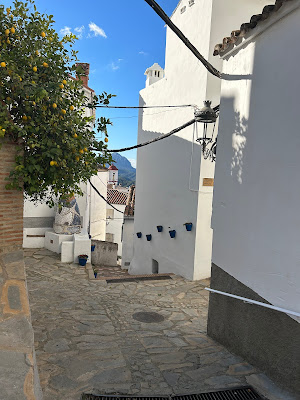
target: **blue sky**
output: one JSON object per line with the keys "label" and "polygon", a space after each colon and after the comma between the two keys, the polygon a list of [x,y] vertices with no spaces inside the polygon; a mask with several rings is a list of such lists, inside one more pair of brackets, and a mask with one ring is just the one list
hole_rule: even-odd
{"label": "blue sky", "polygon": [[[55,20],[55,27],[58,32],[67,27],[74,33],[82,37],[76,43],[76,48],[79,52],[78,56],[81,62],[90,62],[90,75],[89,86],[99,93],[103,91],[117,95],[110,105],[125,105],[138,106],[139,91],[145,86],[144,71],[156,61],[164,68],[165,52],[165,37],[166,29],[163,22],[144,0],[132,0],[128,1],[120,0],[111,1],[97,0],[84,1],[80,0],[67,1],[59,0],[35,0],[38,11],[53,15]],[[102,115],[111,118],[114,126],[109,129],[109,148],[118,148],[136,144],[137,134],[137,120],[138,110],[97,110],[97,117]],[[156,0],[169,16],[175,8],[179,0]],[[136,159],[136,154],[134,150],[122,154],[130,159]],[[12,5],[12,0],[1,0],[5,7]]]}

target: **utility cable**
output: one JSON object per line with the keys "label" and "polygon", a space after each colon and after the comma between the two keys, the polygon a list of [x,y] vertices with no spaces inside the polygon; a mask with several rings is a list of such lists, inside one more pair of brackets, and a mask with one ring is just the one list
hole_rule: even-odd
{"label": "utility cable", "polygon": [[157,108],[177,108],[192,107],[196,107],[196,105],[190,104],[188,105],[173,105],[155,106],[116,106],[100,105],[96,105],[92,107],[95,108],[99,108],[118,109],[138,109]]}
{"label": "utility cable", "polygon": [[150,6],[167,25],[182,41],[192,52],[200,61],[210,73],[217,77],[221,79],[223,74],[219,71],[203,57],[200,53],[194,46],[184,35],[180,30],[171,20],[166,14],[160,6],[153,0],[145,0]]}
{"label": "utility cable", "polygon": [[102,196],[95,186],[91,183],[90,179],[89,178],[89,182],[91,186],[102,199],[110,206],[117,211],[123,214],[125,213],[121,211],[116,208],[109,202],[108,201],[104,196]]}
{"label": "utility cable", "polygon": [[[191,125],[195,123],[195,119],[190,120],[190,121],[166,134],[155,138],[146,142],[144,142],[134,146],[123,148],[120,149],[106,150],[108,153],[118,153],[134,149],[142,147],[153,143],[164,139],[169,137],[174,134]],[[101,150],[99,150],[94,148],[90,148],[90,150],[99,151]]]}

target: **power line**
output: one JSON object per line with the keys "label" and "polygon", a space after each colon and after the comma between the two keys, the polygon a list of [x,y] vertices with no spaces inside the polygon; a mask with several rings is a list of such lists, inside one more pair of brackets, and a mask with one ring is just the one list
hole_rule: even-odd
{"label": "power line", "polygon": [[190,104],[188,105],[172,105],[154,106],[114,106],[100,105],[96,105],[92,107],[95,108],[99,108],[118,109],[135,109],[160,108],[176,108],[191,107],[195,108],[196,106],[197,105]]}
{"label": "power line", "polygon": [[213,65],[208,62],[194,46],[184,35],[179,29],[170,19],[159,5],[153,0],[145,0],[150,6],[167,25],[182,41],[192,52],[200,61],[210,73],[217,77],[221,79],[222,77],[222,73],[216,69]]}
{"label": "power line", "polygon": [[102,196],[95,186],[92,184],[90,179],[89,178],[89,182],[91,186],[102,199],[110,206],[117,211],[123,214],[124,212],[121,211],[116,208],[109,202],[108,201],[104,196]]}
{"label": "power line", "polygon": [[[137,145],[125,148],[110,150],[106,150],[107,152],[112,153],[118,153],[134,149],[142,147],[153,143],[164,139],[169,137],[174,134],[191,125],[195,123],[195,119],[190,120],[190,121],[166,134],[155,138],[146,142],[138,144]],[[98,151],[100,151],[94,148],[91,148],[91,150]]]}

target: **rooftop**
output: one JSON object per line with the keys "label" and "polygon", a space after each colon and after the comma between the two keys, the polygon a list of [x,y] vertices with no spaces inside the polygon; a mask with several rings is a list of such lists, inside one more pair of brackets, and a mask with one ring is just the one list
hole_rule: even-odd
{"label": "rooftop", "polygon": [[127,201],[124,213],[124,216],[134,216],[135,202],[135,187],[136,186],[132,185],[129,190]]}
{"label": "rooftop", "polygon": [[127,204],[128,192],[121,191],[117,189],[108,189],[107,192],[107,201],[112,204],[126,205]]}
{"label": "rooftop", "polygon": [[232,31],[230,36],[224,37],[222,43],[220,43],[215,46],[213,56],[222,55],[229,47],[237,42],[241,39],[249,32],[253,29],[260,23],[268,19],[274,14],[286,3],[292,1],[292,2],[300,0],[276,0],[275,5],[266,5],[263,9],[261,14],[253,15],[249,21],[242,24],[239,29]]}
{"label": "rooftop", "polygon": [[118,170],[118,168],[113,164],[107,169],[110,170]]}

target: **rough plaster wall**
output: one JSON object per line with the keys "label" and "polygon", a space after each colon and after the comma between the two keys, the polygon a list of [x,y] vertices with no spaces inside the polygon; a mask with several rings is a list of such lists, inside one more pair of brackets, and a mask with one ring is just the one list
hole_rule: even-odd
{"label": "rough plaster wall", "polygon": [[[106,202],[97,194],[93,188],[91,188],[91,196],[90,201],[91,205],[90,216],[90,233],[92,238],[100,240],[105,240],[106,228]],[[107,197],[107,170],[98,172],[97,176],[93,176],[91,179],[92,184],[96,187],[102,196]]]}
{"label": "rough plaster wall", "polygon": [[[121,239],[122,235],[123,215],[123,214],[125,210],[125,205],[123,205],[115,204],[114,206],[119,210],[123,213],[119,213],[115,209],[114,212],[114,218],[110,219],[107,219],[106,226],[106,232],[114,235],[114,243],[118,243],[118,255],[121,256],[122,254],[122,243]],[[108,205],[106,205],[106,210],[110,210],[113,208]]]}
{"label": "rough plaster wall", "polygon": [[[133,256],[133,243],[134,237],[133,239],[134,233],[134,219],[132,218],[125,217],[123,225],[122,250],[122,268],[127,269],[129,267],[128,263],[131,263]],[[124,264],[127,263],[126,265]]]}
{"label": "rough plaster wall", "polygon": [[300,83],[298,78],[299,52],[294,51],[298,45],[300,8],[272,26],[253,41],[224,61],[224,72],[236,74],[252,74],[252,79],[222,82],[221,111],[213,209],[213,227],[214,231],[213,252],[213,262],[274,305],[300,312],[300,295],[299,291],[300,269],[299,235],[300,231],[299,207],[300,193],[299,189],[300,147],[299,125],[298,120]]}

